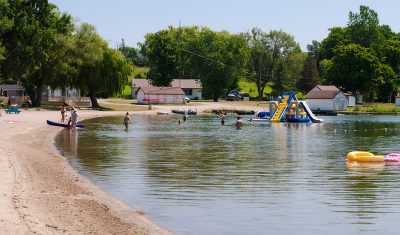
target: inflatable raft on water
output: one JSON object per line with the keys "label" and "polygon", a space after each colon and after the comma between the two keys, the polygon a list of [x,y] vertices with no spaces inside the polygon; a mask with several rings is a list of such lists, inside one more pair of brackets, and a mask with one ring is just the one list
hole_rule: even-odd
{"label": "inflatable raft on water", "polygon": [[366,162],[383,162],[385,159],[386,158],[382,155],[374,155],[373,153],[362,151],[352,151],[354,152],[349,152],[347,155],[347,159],[351,161]]}
{"label": "inflatable raft on water", "polygon": [[385,161],[394,162],[400,162],[400,154],[396,153],[391,153],[385,156]]}
{"label": "inflatable raft on water", "polygon": [[378,155],[374,155],[373,153],[362,151],[352,151],[354,152],[350,152],[347,154],[347,158],[349,161],[366,162],[384,162],[382,161],[389,162],[400,162],[400,154],[398,153],[392,153],[385,155],[387,156]]}

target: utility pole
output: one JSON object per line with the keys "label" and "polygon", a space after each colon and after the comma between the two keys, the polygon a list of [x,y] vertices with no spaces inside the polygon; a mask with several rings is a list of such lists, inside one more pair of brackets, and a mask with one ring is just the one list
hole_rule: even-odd
{"label": "utility pole", "polygon": [[182,40],[182,32],[181,25],[181,21],[179,18],[179,27],[178,34],[179,32],[178,39],[178,59],[179,73],[179,87],[181,87],[181,79],[183,79],[183,71],[182,54],[181,46]]}

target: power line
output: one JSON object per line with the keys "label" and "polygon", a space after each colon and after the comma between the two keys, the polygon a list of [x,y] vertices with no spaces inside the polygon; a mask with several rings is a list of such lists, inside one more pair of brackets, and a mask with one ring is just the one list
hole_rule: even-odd
{"label": "power line", "polygon": [[220,61],[215,60],[199,54],[182,48],[181,50],[188,53],[199,57],[203,59],[208,60],[215,63],[220,64],[224,66],[235,70],[239,72],[243,75],[247,77],[256,77],[256,78],[260,77],[269,78],[267,75],[263,75],[261,72],[259,75],[253,74],[243,73],[242,70],[236,67],[231,66],[224,63]]}

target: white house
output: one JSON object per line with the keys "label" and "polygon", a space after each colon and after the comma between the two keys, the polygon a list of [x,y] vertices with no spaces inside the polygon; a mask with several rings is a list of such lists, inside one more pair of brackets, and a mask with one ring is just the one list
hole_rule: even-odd
{"label": "white house", "polygon": [[13,85],[0,85],[0,103],[7,104],[5,103],[12,104],[20,104],[24,103],[27,100],[25,88],[19,85],[15,84]]}
{"label": "white house", "polygon": [[398,107],[400,107],[400,94],[398,93],[395,98],[395,105]]}
{"label": "white house", "polygon": [[346,97],[348,102],[347,106],[354,107],[352,106],[356,106],[356,97],[351,93],[344,93]]}
{"label": "white house", "polygon": [[70,87],[62,89],[61,88],[55,89],[51,89],[50,87],[46,87],[48,88],[45,88],[42,94],[42,102],[45,103],[61,103],[66,104],[72,106],[80,105],[82,106],[86,106],[91,105],[91,100],[87,97],[81,97],[80,89]]}
{"label": "white house", "polygon": [[330,112],[334,111],[345,110],[348,104],[348,101],[344,93],[334,86],[322,86],[318,85],[311,90],[306,96],[307,102],[309,106],[312,111],[325,111]]}
{"label": "white house", "polygon": [[185,99],[185,93],[181,88],[173,87],[139,87],[136,92],[137,102],[139,104],[163,103],[168,104],[183,104],[186,102]]}
{"label": "white house", "polygon": [[[202,86],[200,81],[199,80],[191,79],[174,79],[169,87],[180,88],[182,89],[187,97],[191,99],[202,99]],[[136,79],[132,79],[131,83],[132,87],[132,98],[137,99],[136,94],[139,88],[150,87],[154,87],[151,83],[151,81],[147,79],[138,79],[134,78]]]}
{"label": "white house", "polygon": [[16,84],[14,85],[0,85],[0,95],[3,96],[9,97],[14,96],[24,96],[25,90],[22,86]]}

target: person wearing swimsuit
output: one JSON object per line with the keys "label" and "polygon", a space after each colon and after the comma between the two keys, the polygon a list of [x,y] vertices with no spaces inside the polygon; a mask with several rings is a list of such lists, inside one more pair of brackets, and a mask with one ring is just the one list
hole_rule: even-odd
{"label": "person wearing swimsuit", "polygon": [[128,131],[128,129],[130,121],[129,113],[127,112],[124,118],[125,131]]}

